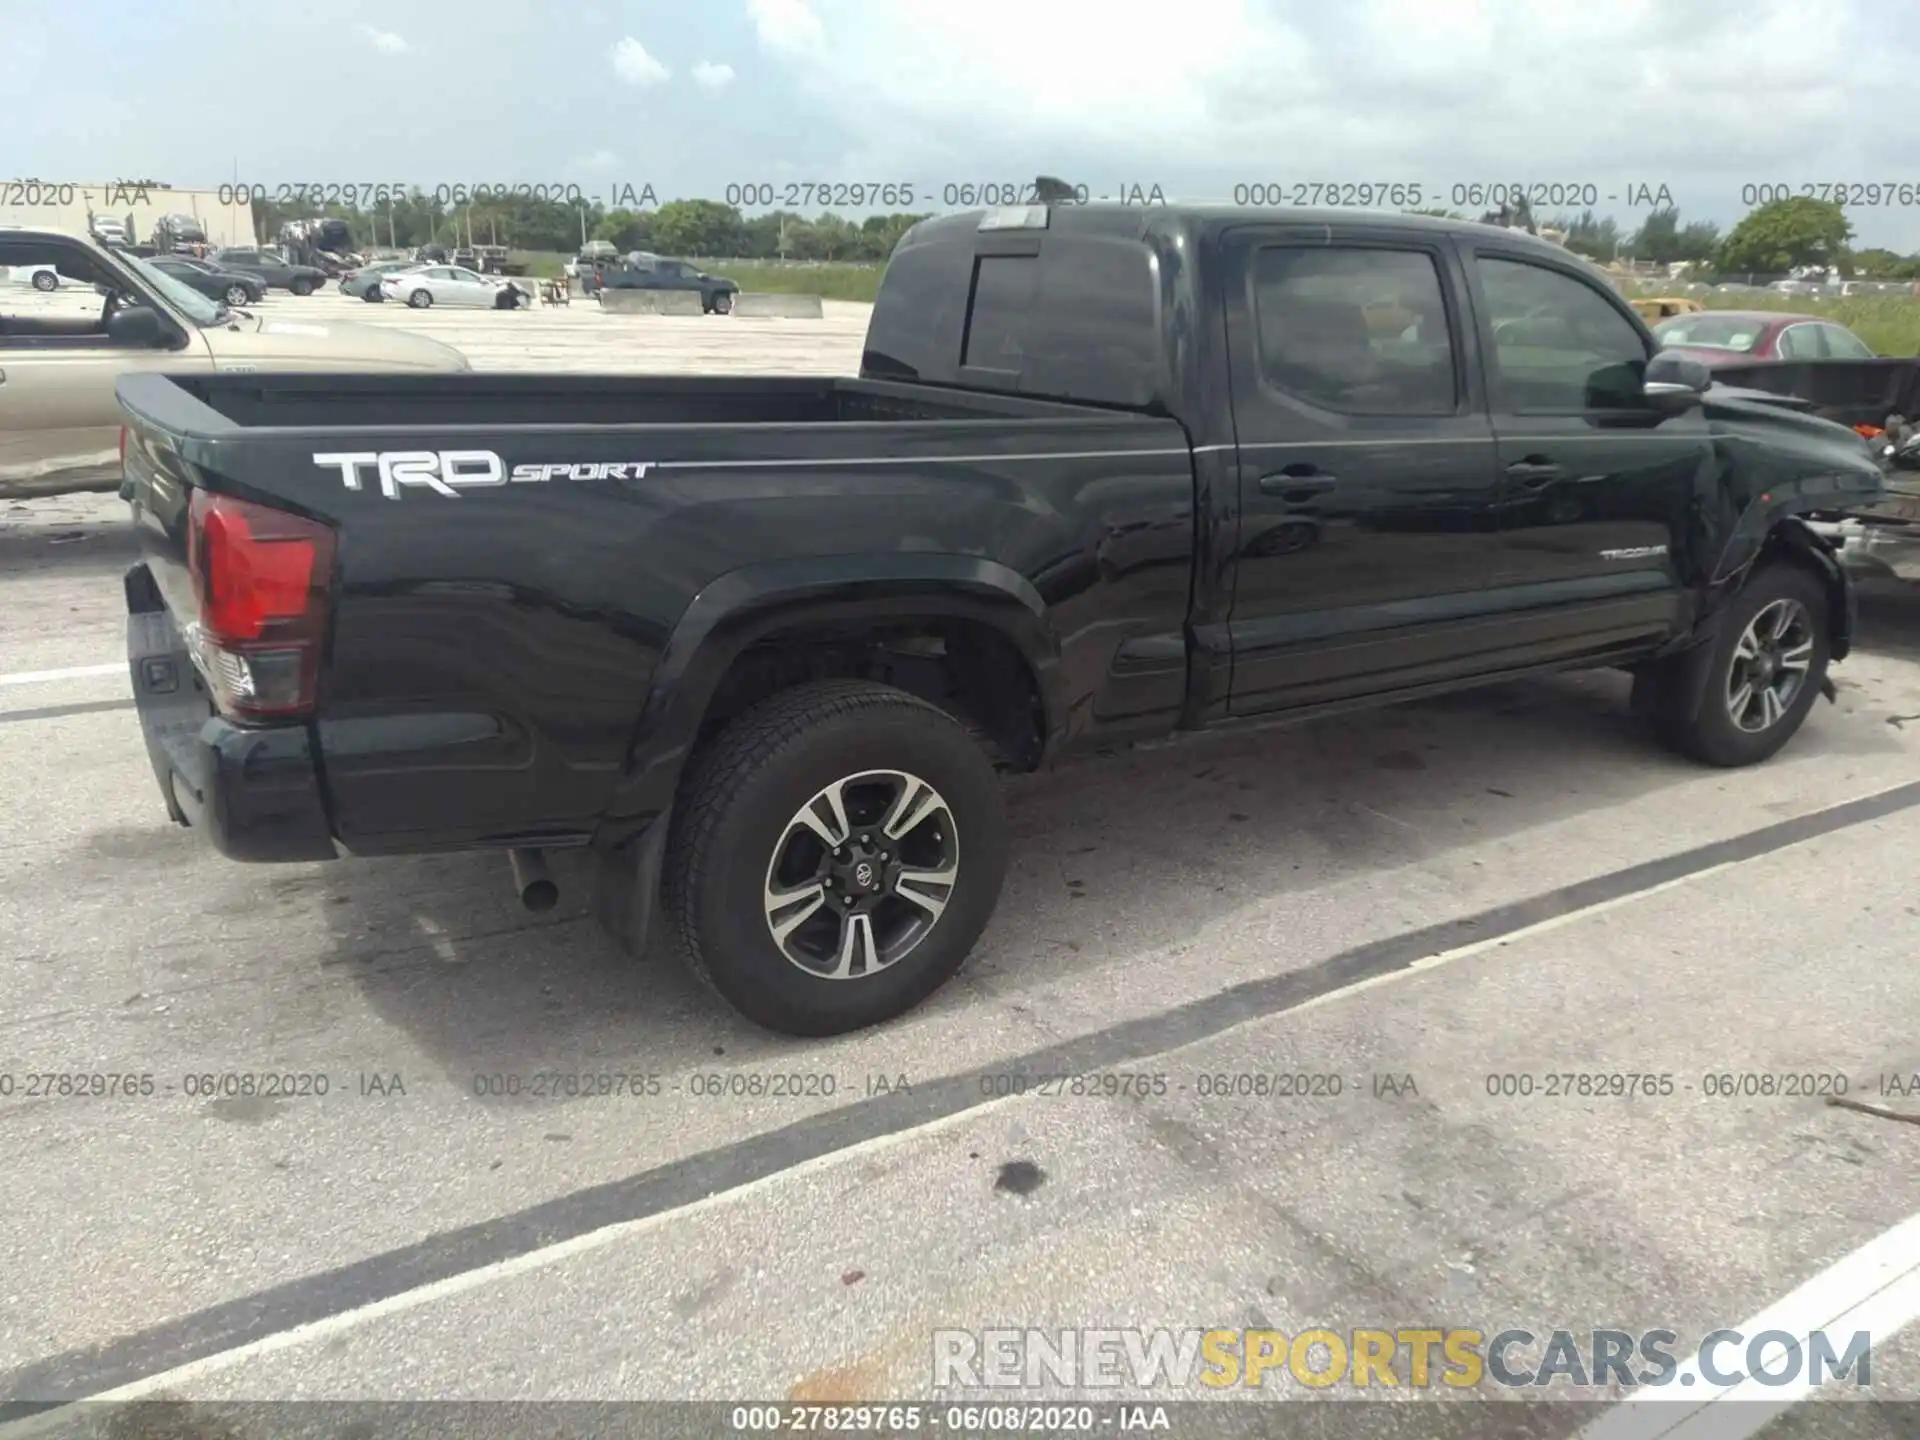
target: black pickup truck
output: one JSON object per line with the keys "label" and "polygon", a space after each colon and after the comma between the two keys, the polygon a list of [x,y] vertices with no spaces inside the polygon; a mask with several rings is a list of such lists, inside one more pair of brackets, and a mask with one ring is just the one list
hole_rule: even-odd
{"label": "black pickup truck", "polygon": [[1853,593],[1829,546],[1806,523],[1877,498],[1883,471],[1864,439],[1843,427],[1715,387],[1697,363],[1666,355],[1598,273],[1565,251],[1509,230],[1416,217],[1063,205],[937,217],[908,231],[885,272],[858,378],[274,375],[123,378],[124,466],[144,558],[127,576],[131,667],[143,730],[169,812],[239,861],[288,861],[483,847],[505,849],[529,905],[554,899],[545,851],[590,847],[602,919],[631,949],[644,945],[656,907],[699,974],[753,1021],[792,1034],[835,1034],[903,1013],[956,973],[994,909],[1010,844],[996,775],[1102,745],[1251,717],[1325,714],[1570,667],[1625,667],[1653,732],[1708,764],[1759,762],[1794,734],[1851,642]]}

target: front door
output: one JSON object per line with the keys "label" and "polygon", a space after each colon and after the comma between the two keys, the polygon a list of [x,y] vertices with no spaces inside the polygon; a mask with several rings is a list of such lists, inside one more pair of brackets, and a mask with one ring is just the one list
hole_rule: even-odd
{"label": "front door", "polygon": [[20,267],[20,273],[51,264],[60,280],[52,291],[0,280],[0,495],[52,494],[75,488],[112,488],[119,479],[119,434],[122,418],[114,388],[120,375],[132,369],[211,369],[211,358],[197,337],[181,348],[128,346],[107,333],[108,303],[95,284],[120,281],[100,268],[78,241],[0,238],[0,267]]}
{"label": "front door", "polygon": [[1686,578],[1713,559],[1686,553],[1696,506],[1717,504],[1715,457],[1709,427],[1700,408],[1666,417],[1649,405],[1641,390],[1652,347],[1619,298],[1572,257],[1563,259],[1491,239],[1462,242],[1481,330],[1499,459],[1507,489],[1502,509],[1503,569],[1520,590],[1516,598],[1548,622],[1530,659],[1546,661],[1645,642],[1677,624]]}
{"label": "front door", "polygon": [[1222,241],[1240,512],[1230,629],[1233,648],[1232,714],[1252,714],[1432,682],[1473,669],[1491,646],[1486,620],[1499,609],[1498,471],[1480,381],[1463,345],[1468,311],[1457,259],[1442,236],[1424,237],[1354,223],[1351,227],[1251,227],[1230,229]]}

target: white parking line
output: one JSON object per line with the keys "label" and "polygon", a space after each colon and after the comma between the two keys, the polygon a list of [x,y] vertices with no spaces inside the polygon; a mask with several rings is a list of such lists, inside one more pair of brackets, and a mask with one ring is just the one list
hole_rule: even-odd
{"label": "white parking line", "polygon": [[[1735,1328],[1749,1341],[1769,1330],[1792,1335],[1799,1350],[1799,1372],[1790,1383],[1768,1384],[1752,1379],[1700,1390],[1705,1379],[1697,1358],[1681,1366],[1668,1384],[1637,1392],[1582,1431],[1575,1440],[1744,1440],[1771,1425],[1784,1411],[1814,1392],[1808,1369],[1810,1336],[1823,1331],[1835,1352],[1844,1355],[1851,1335],[1865,1331],[1874,1345],[1882,1345],[1920,1317],[1920,1215],[1914,1215],[1837,1261],[1788,1295]],[[1722,1375],[1744,1369],[1745,1360],[1731,1344],[1717,1348],[1711,1357]],[[1761,1357],[1769,1368],[1780,1373],[1788,1348],[1775,1343]],[[1750,1402],[1727,1407],[1720,1401]]]}
{"label": "white parking line", "polygon": [[75,679],[127,674],[127,664],[124,662],[38,671],[0,673],[0,686],[47,683]]}

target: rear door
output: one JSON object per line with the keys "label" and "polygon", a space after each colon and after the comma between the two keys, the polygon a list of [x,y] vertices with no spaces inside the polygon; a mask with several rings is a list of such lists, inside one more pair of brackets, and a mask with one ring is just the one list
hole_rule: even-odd
{"label": "rear door", "polygon": [[1220,241],[1241,512],[1230,627],[1233,648],[1232,713],[1251,714],[1439,680],[1479,667],[1492,640],[1484,622],[1498,608],[1497,473],[1491,427],[1470,349],[1467,301],[1457,261],[1444,237],[1356,223],[1347,227],[1246,226],[1227,230]]}
{"label": "rear door", "polygon": [[492,306],[498,292],[492,282],[473,271],[458,267],[448,270],[449,279],[442,298],[448,302],[471,306]]}
{"label": "rear door", "polygon": [[1640,387],[1654,347],[1619,297],[1577,260],[1477,237],[1460,243],[1473,291],[1505,490],[1502,512],[1503,570],[1519,588],[1515,600],[1546,621],[1531,659],[1544,661],[1636,642],[1672,628],[1680,606],[1684,543],[1693,506],[1716,498],[1713,444],[1701,409],[1665,418],[1648,405]]}

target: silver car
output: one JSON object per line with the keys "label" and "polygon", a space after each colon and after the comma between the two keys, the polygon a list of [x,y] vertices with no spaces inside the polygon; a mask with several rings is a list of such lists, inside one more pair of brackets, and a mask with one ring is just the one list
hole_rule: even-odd
{"label": "silver car", "polygon": [[382,276],[381,291],[384,299],[401,301],[414,308],[426,308],[436,304],[496,309],[516,308],[527,303],[526,294],[509,281],[452,265],[439,264]]}

